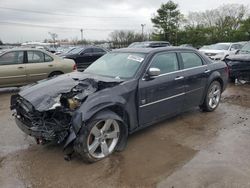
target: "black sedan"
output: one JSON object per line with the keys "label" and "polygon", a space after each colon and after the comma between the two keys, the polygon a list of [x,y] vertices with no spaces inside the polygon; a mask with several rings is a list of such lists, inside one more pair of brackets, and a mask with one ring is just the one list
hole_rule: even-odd
{"label": "black sedan", "polygon": [[107,50],[100,47],[90,46],[87,46],[83,47],[78,47],[61,57],[65,58],[72,59],[76,62],[77,67],[77,70],[81,71],[85,70],[88,66],[102,56],[107,53]]}
{"label": "black sedan", "polygon": [[229,68],[229,75],[231,80],[234,81],[237,77],[237,79],[242,80],[250,81],[250,42],[248,42],[243,48],[234,55],[227,56],[224,60],[225,61]]}
{"label": "black sedan", "polygon": [[56,77],[32,86],[28,86],[18,94],[11,97],[11,108],[14,112],[15,119],[17,124],[21,130],[37,139],[38,143],[46,143],[51,141],[55,141],[59,143],[64,142],[66,148],[70,148],[81,155],[87,162],[94,162],[106,157],[115,151],[123,150],[125,148],[128,135],[164,119],[169,118],[194,107],[198,106],[205,111],[212,112],[218,107],[222,93],[226,88],[228,76],[227,67],[224,62],[213,62],[202,54],[195,50],[182,48],[132,49],[127,48],[113,51],[105,55],[93,63],[83,72],[76,72]]}

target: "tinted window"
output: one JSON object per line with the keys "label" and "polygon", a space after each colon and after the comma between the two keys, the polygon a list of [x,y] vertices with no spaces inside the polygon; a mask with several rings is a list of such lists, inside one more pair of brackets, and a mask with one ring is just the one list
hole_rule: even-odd
{"label": "tinted window", "polygon": [[194,53],[188,52],[186,53],[181,53],[181,55],[183,62],[184,69],[189,68],[195,67],[203,65],[201,58],[196,54]]}
{"label": "tinted window", "polygon": [[97,53],[101,53],[105,52],[103,49],[99,48],[93,48],[93,52]]}
{"label": "tinted window", "polygon": [[92,53],[92,48],[88,48],[84,50],[83,53]]}
{"label": "tinted window", "polygon": [[44,54],[45,58],[45,62],[49,62],[53,61],[53,58],[46,54]]}
{"label": "tinted window", "polygon": [[23,63],[23,52],[21,51],[17,51],[15,52],[9,52],[0,56],[0,65],[5,65],[18,64]]}
{"label": "tinted window", "polygon": [[168,53],[164,54],[159,54],[154,57],[152,63],[150,67],[159,68],[161,70],[161,74],[167,73],[171,72],[176,71],[179,69],[177,57],[175,53]]}
{"label": "tinted window", "polygon": [[39,63],[44,62],[44,53],[43,53],[39,51],[29,51],[27,52],[28,58],[28,63]]}

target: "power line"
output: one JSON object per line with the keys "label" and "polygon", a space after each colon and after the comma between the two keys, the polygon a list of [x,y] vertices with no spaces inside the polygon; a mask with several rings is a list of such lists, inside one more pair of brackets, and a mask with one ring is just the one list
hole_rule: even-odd
{"label": "power line", "polygon": [[[14,25],[19,26],[26,26],[30,27],[45,28],[55,29],[68,30],[80,30],[81,28],[74,27],[70,27],[69,29],[69,27],[53,26],[37,24],[26,23],[20,22],[1,21],[0,20],[0,24]],[[106,28],[102,29],[96,28],[86,28],[83,30],[96,31],[106,31],[123,30],[139,30],[137,29],[133,29],[131,28],[132,29],[125,28],[127,29],[116,29]]]}
{"label": "power line", "polygon": [[55,15],[59,16],[74,17],[90,18],[107,19],[135,19],[132,17],[115,17],[111,16],[107,17],[101,16],[85,16],[73,14],[56,13],[52,12],[44,11],[32,10],[22,9],[14,8],[4,7],[0,6],[0,9],[2,9],[16,11],[30,13],[40,14]]}

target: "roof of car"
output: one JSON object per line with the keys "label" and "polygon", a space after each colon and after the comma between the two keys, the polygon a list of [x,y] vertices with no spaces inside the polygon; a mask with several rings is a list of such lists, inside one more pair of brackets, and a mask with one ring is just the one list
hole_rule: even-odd
{"label": "roof of car", "polygon": [[174,47],[170,46],[172,47],[168,47],[152,48],[125,48],[113,50],[112,52],[123,52],[138,53],[147,53],[145,54],[151,53],[165,51],[180,50],[193,50],[193,51],[196,49],[185,47]]}

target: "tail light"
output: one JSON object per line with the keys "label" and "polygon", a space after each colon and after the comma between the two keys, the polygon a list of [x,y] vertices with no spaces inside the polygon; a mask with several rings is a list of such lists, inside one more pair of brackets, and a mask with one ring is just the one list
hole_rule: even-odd
{"label": "tail light", "polygon": [[77,71],[77,67],[75,63],[73,66],[73,71]]}

